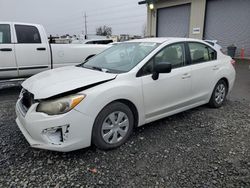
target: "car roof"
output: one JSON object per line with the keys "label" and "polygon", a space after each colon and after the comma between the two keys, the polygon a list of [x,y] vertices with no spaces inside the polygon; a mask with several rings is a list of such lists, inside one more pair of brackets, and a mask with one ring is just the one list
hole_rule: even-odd
{"label": "car roof", "polygon": [[171,43],[175,42],[190,41],[195,41],[204,43],[203,41],[198,39],[188,38],[172,37],[153,37],[155,38],[150,38],[136,39],[129,41],[125,41],[128,42],[147,42],[162,43],[160,44],[167,42]]}

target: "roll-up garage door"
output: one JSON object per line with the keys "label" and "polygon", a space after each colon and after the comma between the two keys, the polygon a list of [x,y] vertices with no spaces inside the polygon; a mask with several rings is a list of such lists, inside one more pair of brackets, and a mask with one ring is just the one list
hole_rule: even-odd
{"label": "roll-up garage door", "polygon": [[245,56],[250,57],[250,0],[207,0],[205,31],[205,36],[204,34],[205,39],[218,40],[218,42],[223,48],[225,51],[229,45],[233,44],[237,47],[236,56],[239,56],[242,47],[245,49]]}
{"label": "roll-up garage door", "polygon": [[171,7],[158,9],[157,12],[157,36],[160,37],[188,37],[189,35],[189,30],[190,10],[190,4],[187,4],[178,6]]}

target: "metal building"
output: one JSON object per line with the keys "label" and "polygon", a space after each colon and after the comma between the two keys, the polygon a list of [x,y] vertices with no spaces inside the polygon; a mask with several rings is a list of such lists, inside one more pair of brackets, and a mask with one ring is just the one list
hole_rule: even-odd
{"label": "metal building", "polygon": [[169,37],[186,37],[202,39],[217,40],[226,52],[227,46],[234,44],[237,48],[236,54],[238,57],[244,48],[245,57],[250,58],[250,0],[147,0],[146,3],[153,3],[154,7],[148,8],[147,11],[147,22],[148,30],[147,32],[148,36]]}

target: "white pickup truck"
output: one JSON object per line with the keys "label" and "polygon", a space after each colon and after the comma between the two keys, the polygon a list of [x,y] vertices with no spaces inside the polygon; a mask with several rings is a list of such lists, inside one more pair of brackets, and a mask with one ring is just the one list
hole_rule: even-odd
{"label": "white pickup truck", "polygon": [[42,25],[34,24],[20,23],[4,22],[0,22],[0,82],[16,79],[25,78],[40,72],[46,70],[63,66],[76,65],[108,48],[110,46],[104,45],[84,44],[49,44],[45,30]]}

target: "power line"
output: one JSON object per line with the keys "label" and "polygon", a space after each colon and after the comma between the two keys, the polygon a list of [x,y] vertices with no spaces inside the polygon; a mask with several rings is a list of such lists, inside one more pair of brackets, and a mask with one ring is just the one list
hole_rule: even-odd
{"label": "power line", "polygon": [[[109,25],[111,27],[113,26],[126,25],[126,27],[129,27],[128,24],[137,24],[144,23],[147,21],[145,20],[134,20],[130,21],[122,21],[124,22],[119,21],[118,23],[112,23],[108,24],[108,22],[107,25]],[[76,25],[72,26],[68,26],[67,29],[67,30],[70,29],[81,29],[82,31],[82,26]],[[99,25],[101,24],[94,23],[90,23],[86,25],[94,27]]]}
{"label": "power line", "polygon": [[[67,18],[60,21],[59,22],[46,24],[47,25],[54,30],[58,31],[58,32],[62,33],[61,29],[62,30],[77,32],[76,30],[80,31],[80,33],[85,32],[85,34],[89,31],[94,31],[95,33],[95,27],[97,27],[104,24],[108,25],[112,27],[121,28],[129,28],[131,24],[133,25],[138,24],[145,23],[146,19],[146,13],[145,11],[145,15],[135,14],[128,14],[132,11],[124,11],[130,9],[131,9],[131,3],[125,3],[121,4],[117,4],[113,6],[103,7],[106,9],[91,9],[83,15],[83,11],[80,14],[78,10],[70,14],[67,14]],[[121,16],[116,14],[117,13],[121,13],[121,9],[126,15]],[[102,17],[106,16],[107,18],[105,19]],[[83,22],[80,20],[84,19],[84,21]],[[110,14],[108,14],[104,12],[108,12]],[[141,19],[144,18],[143,20]]]}
{"label": "power line", "polygon": [[[114,16],[114,12],[116,12],[120,13],[122,11],[120,10],[113,10],[111,11],[107,9],[103,10],[100,10],[96,12],[96,13],[92,11],[92,12],[90,11],[86,12],[88,15],[88,17],[93,16],[98,18],[99,17],[103,17],[105,15],[106,17],[107,13],[99,13],[102,12],[107,12],[112,13],[113,17]],[[69,19],[66,19],[70,22],[72,22],[76,20],[81,19],[82,11],[80,12],[78,12],[78,16],[75,11],[74,15],[75,14],[77,15],[73,17],[68,16]],[[126,8],[118,6],[118,8],[122,8],[124,11]],[[65,23],[65,17],[62,21],[62,23]],[[54,25],[54,23],[50,23],[52,24],[47,24],[50,25]],[[132,8],[130,7],[126,7],[130,9]],[[73,15],[71,14],[66,14],[69,15]],[[129,5],[128,3],[127,5]],[[129,16],[131,16],[130,14]],[[91,14],[92,13],[94,14]]]}
{"label": "power line", "polygon": [[[92,22],[102,22],[108,20],[107,18],[105,19],[93,19],[89,18],[89,21]],[[121,20],[122,19],[128,19],[128,17],[127,16],[115,17],[111,16],[113,17],[109,18],[110,19],[114,18],[117,19]],[[130,15],[131,17],[136,18],[141,17],[145,17],[146,19],[146,16],[144,15]]]}
{"label": "power line", "polygon": [[[108,14],[104,12],[112,13],[113,16],[115,11],[116,12],[120,13],[122,11],[117,9],[121,9],[124,9],[122,10],[131,9],[131,4],[129,3],[124,3],[126,4],[121,4],[117,6],[110,6],[104,9],[92,9],[86,12],[87,11],[85,11],[87,15],[92,17],[93,16],[98,18],[99,17],[103,17],[103,16]],[[67,12],[67,18],[64,18],[62,21],[62,23],[69,22],[67,21],[71,22],[75,20],[81,19],[82,15],[82,9],[81,11],[77,10],[72,13]],[[51,23],[47,25],[54,25],[54,23]],[[128,7],[124,7],[124,5],[126,6],[130,6]],[[97,10],[96,12],[92,10]],[[112,9],[115,8],[117,8],[116,9]],[[111,9],[113,10],[110,10]]]}
{"label": "power line", "polygon": [[[135,20],[137,21],[133,20],[135,21],[122,22],[109,24],[110,27],[117,25],[121,25],[135,23],[133,24],[137,23],[137,24],[141,22],[145,22],[147,20]],[[94,26],[98,24],[96,24],[89,24],[89,26]]]}
{"label": "power line", "polygon": [[[132,3],[131,5],[131,3],[125,3],[123,4],[118,4],[113,6],[103,7],[104,8],[100,10],[100,8],[92,9],[89,10],[88,13],[91,12],[91,13],[94,12],[105,12],[109,11],[109,13],[111,8],[112,10],[112,12],[114,8],[119,9],[119,8],[123,8],[124,10],[124,6],[127,7],[125,6],[130,6],[130,7],[127,8],[131,8]],[[137,3],[137,1],[135,5],[139,8],[140,8]],[[92,14],[87,14],[90,15]]]}
{"label": "power line", "polygon": [[[98,20],[88,19],[87,23],[92,23],[90,24],[94,23],[105,22],[111,22],[109,21],[116,22],[121,22],[121,20],[131,20],[126,16],[122,16],[120,17],[112,17],[100,20]],[[57,23],[53,24],[54,25],[46,24],[49,26],[54,26],[61,27],[73,25],[79,24],[78,25],[82,24],[81,20],[80,19],[76,19],[78,20],[75,20],[71,22],[65,22],[61,24]],[[133,20],[141,18],[145,18],[146,20],[146,16],[142,15],[131,15],[133,16]],[[88,18],[88,16],[85,17]]]}

